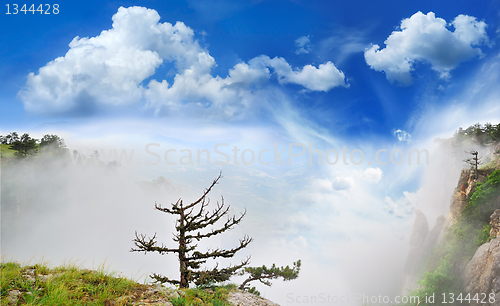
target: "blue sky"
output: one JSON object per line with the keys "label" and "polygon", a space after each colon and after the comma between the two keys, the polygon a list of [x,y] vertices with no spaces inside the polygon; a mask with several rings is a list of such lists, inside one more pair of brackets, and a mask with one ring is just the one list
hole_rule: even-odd
{"label": "blue sky", "polygon": [[[484,61],[496,55],[498,47],[494,44],[498,25],[497,2],[471,3],[442,2],[438,4],[431,2],[408,3],[402,2],[361,2],[339,3],[320,1],[310,4],[287,1],[224,2],[172,1],[167,4],[156,2],[131,2],[81,3],[61,4],[62,13],[55,15],[5,15],[1,24],[10,31],[3,31],[3,41],[9,46],[2,49],[2,124],[16,125],[21,121],[28,126],[53,119],[55,115],[49,113],[46,119],[23,110],[23,103],[15,96],[26,83],[26,76],[68,51],[68,45],[75,36],[92,37],[112,27],[111,16],[116,13],[118,7],[136,5],[155,9],[161,17],[160,22],[174,23],[179,20],[194,31],[194,39],[198,40],[201,48],[205,48],[215,60],[217,66],[211,69],[211,75],[225,77],[233,66],[264,54],[271,58],[282,57],[295,69],[311,64],[317,66],[330,60],[344,74],[349,87],[336,87],[326,91],[310,91],[304,94],[298,94],[304,87],[291,84],[282,87],[283,91],[295,96],[294,106],[305,110],[304,115],[341,135],[352,137],[366,137],[373,134],[384,137],[391,137],[391,129],[405,128],[412,116],[422,110],[421,93],[441,86],[448,87],[461,82]],[[453,64],[449,79],[440,79],[426,59],[418,61],[412,65],[414,82],[411,86],[400,86],[387,82],[384,73],[369,68],[362,52],[373,43],[384,47],[384,41],[400,24],[402,19],[410,17],[419,11],[425,14],[431,11],[449,23],[460,14],[468,15],[486,23],[485,33],[491,43],[478,44],[485,57],[470,56]],[[165,76],[172,65],[165,61],[156,71],[152,78],[172,80]],[[306,52],[297,54],[296,39],[307,36]],[[434,92],[442,106],[447,92]],[[81,115],[76,113],[56,115],[61,120]],[[141,82],[145,87],[151,78],[147,78]],[[271,78],[270,82],[276,84],[276,78]]]}
{"label": "blue sky", "polygon": [[[221,169],[228,180],[219,191],[249,210],[249,231],[263,242],[256,254],[273,261],[271,253],[283,254],[284,264],[299,257],[307,259],[304,281],[293,288],[317,295],[320,289],[306,286],[309,279],[321,279],[326,285],[332,272],[339,290],[367,290],[373,294],[393,287],[360,282],[354,275],[366,270],[375,280],[383,268],[396,275],[403,262],[414,209],[427,208],[430,220],[446,211],[450,195],[433,189],[441,186],[451,193],[458,171],[437,153],[434,139],[451,137],[456,129],[480,122],[500,122],[500,3],[492,1],[213,1],[93,1],[60,3],[59,14],[4,14],[1,19],[0,80],[0,133],[27,132],[37,137],[47,133],[62,135],[70,149],[134,149],[142,154],[136,162],[153,159],[144,150],[146,143],[157,143],[154,151],[161,155],[168,148],[176,148],[171,160],[181,157],[180,150],[213,149],[217,143],[226,143],[225,152],[232,155],[232,146],[255,151],[270,149],[265,158],[271,165],[238,163],[233,159],[229,165],[160,165],[153,167],[127,167],[124,176],[140,180],[150,180],[162,175],[182,185],[186,194],[204,187]],[[282,159],[287,160],[290,143],[309,145],[325,154],[330,149],[359,149],[366,159],[359,165],[309,165],[308,151],[292,165],[273,165],[273,145],[286,150]],[[427,150],[441,168],[389,163],[389,154],[395,150],[406,152],[409,148]],[[266,293],[278,302],[286,303],[286,286]],[[359,267],[348,269],[354,262],[365,261],[357,255],[366,251],[369,247],[374,259]],[[379,149],[386,149],[384,159],[388,164],[375,164],[373,158]],[[449,178],[443,172],[450,173],[450,182],[436,186],[435,178]],[[394,278],[387,277],[387,284],[397,283]],[[280,222],[275,222],[275,215],[284,215]],[[429,205],[430,198],[440,204]],[[301,152],[297,144],[293,154]]]}

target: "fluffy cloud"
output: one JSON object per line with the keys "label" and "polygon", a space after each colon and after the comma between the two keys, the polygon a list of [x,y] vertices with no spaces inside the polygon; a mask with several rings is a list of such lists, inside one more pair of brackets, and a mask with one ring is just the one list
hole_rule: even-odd
{"label": "fluffy cloud", "polygon": [[397,141],[404,142],[411,142],[411,135],[407,132],[403,130],[399,129],[393,131],[393,135],[399,140]]}
{"label": "fluffy cloud", "polygon": [[[475,46],[489,42],[485,29],[487,25],[481,21],[477,21],[475,17],[464,15],[459,15],[448,25],[444,19],[436,18],[434,13],[430,12],[426,15],[421,12],[417,12],[409,18],[402,20],[400,30],[393,31],[384,43],[386,47],[382,49],[376,44],[365,50],[365,59],[367,64],[376,71],[384,71],[388,80],[392,82],[396,81],[406,85],[410,84],[412,80],[411,73],[415,61],[423,61],[431,64],[432,69],[440,73],[441,77],[445,78],[449,77],[449,71],[455,68],[459,63],[481,54],[481,50]],[[446,26],[453,26],[456,30],[450,31]]]}
{"label": "fluffy cloud", "polygon": [[297,47],[297,49],[295,52],[296,54],[300,54],[304,53],[306,54],[310,52],[310,47],[309,45],[310,41],[309,36],[303,36],[295,40],[295,43]]}
{"label": "fluffy cloud", "polygon": [[[252,90],[259,88],[268,82],[272,75],[270,68],[274,69],[280,84],[292,83],[302,85],[308,90],[327,91],[336,86],[345,86],[344,75],[330,61],[317,67],[307,65],[301,69],[294,69],[282,58],[271,59],[264,55],[236,65],[231,70],[226,78],[211,76],[211,71],[216,65],[216,60],[195,40],[193,30],[180,21],[174,25],[167,22],[159,23],[160,17],[157,11],[140,7],[120,8],[112,18],[113,26],[96,37],[86,38],[75,37],[70,44],[68,52],[39,69],[38,74],[30,73],[25,87],[18,93],[27,111],[44,114],[65,113],[91,111],[97,108],[119,106],[142,105],[147,109],[152,109],[157,113],[174,113],[183,110],[188,113],[209,113],[231,117],[241,113],[252,105]],[[165,80],[151,80],[147,85],[142,83],[155,74],[157,68],[166,63],[173,63],[176,74],[171,85]]]}
{"label": "fluffy cloud", "polygon": [[286,61],[284,58],[276,57],[272,59],[266,56],[260,56],[261,60],[267,65],[273,68],[278,76],[278,80],[280,84],[292,83],[301,85],[310,90],[321,91],[328,91],[333,88],[339,86],[349,86],[345,82],[345,77],[344,73],[337,69],[333,63],[329,61],[323,64],[320,64],[318,68],[311,65],[304,66],[302,70],[293,70],[291,66]]}
{"label": "fluffy cloud", "polygon": [[38,70],[38,74],[29,73],[26,88],[19,93],[27,111],[42,113],[64,112],[94,105],[121,105],[135,103],[143,96],[144,88],[140,85],[144,79],[154,74],[155,70],[163,63],[163,59],[175,60],[179,69],[194,64],[201,49],[196,41],[192,40],[193,32],[180,21],[174,25],[168,23],[158,24],[160,17],[156,11],[138,7],[125,8],[121,7],[113,17],[113,28],[103,32],[98,36],[90,38],[75,37],[69,45],[70,49],[64,57],[59,57]]}
{"label": "fluffy cloud", "polygon": [[380,168],[368,168],[362,173],[362,177],[366,180],[370,182],[377,183],[381,180],[383,172]]}

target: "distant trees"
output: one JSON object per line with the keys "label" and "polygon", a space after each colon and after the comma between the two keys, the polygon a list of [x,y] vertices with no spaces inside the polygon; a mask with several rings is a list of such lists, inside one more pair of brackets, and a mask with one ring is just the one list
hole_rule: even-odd
{"label": "distant trees", "polygon": [[31,137],[26,133],[22,135],[20,139],[11,143],[11,149],[15,151],[14,156],[20,157],[33,156],[37,154],[38,152],[37,140]]}
{"label": "distant trees", "polygon": [[57,149],[66,147],[66,146],[64,141],[65,140],[56,135],[45,134],[40,141],[40,147],[44,148],[51,147]]}
{"label": "distant trees", "polygon": [[62,154],[66,152],[66,146],[63,139],[56,135],[52,135],[48,134],[44,135],[40,141],[38,139],[32,138],[28,133],[24,133],[21,137],[17,132],[12,132],[6,136],[0,135],[0,144],[4,145],[8,145],[10,149],[15,151],[13,156],[19,157],[36,156],[40,150],[45,153],[46,152],[50,152],[55,153]]}
{"label": "distant trees", "polygon": [[484,126],[478,123],[477,123],[465,129],[460,127],[455,133],[454,136],[455,140],[462,141],[466,139],[470,139],[475,142],[482,145],[486,145],[491,143],[500,141],[500,124],[494,125],[490,123],[486,123]]}
{"label": "distant trees", "polygon": [[11,144],[14,142],[19,140],[19,137],[17,132],[11,132],[11,133],[5,136],[0,135],[0,143],[3,144]]}

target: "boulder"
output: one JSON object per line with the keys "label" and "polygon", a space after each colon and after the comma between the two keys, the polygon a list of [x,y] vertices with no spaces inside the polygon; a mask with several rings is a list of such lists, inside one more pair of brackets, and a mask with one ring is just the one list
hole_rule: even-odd
{"label": "boulder", "polygon": [[280,305],[271,301],[251,293],[239,290],[234,290],[229,293],[228,301],[231,305],[238,306],[278,306]]}
{"label": "boulder", "polygon": [[[496,238],[482,245],[478,248],[474,256],[465,269],[463,280],[463,286],[466,293],[470,293],[472,298],[478,293],[479,301],[471,300],[470,306],[478,305],[487,306],[500,306],[500,238]],[[494,297],[494,301],[489,297]],[[484,301],[482,297],[486,297]],[[481,303],[482,301],[487,303]]]}

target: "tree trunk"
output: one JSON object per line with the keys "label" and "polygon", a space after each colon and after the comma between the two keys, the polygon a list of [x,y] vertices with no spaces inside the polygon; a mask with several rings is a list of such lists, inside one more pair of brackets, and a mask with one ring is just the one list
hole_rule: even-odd
{"label": "tree trunk", "polygon": [[181,202],[181,210],[179,224],[180,228],[179,233],[179,251],[180,273],[180,288],[188,288],[189,286],[187,278],[188,276],[188,271],[186,265],[186,242],[185,238],[184,217],[184,210]]}

